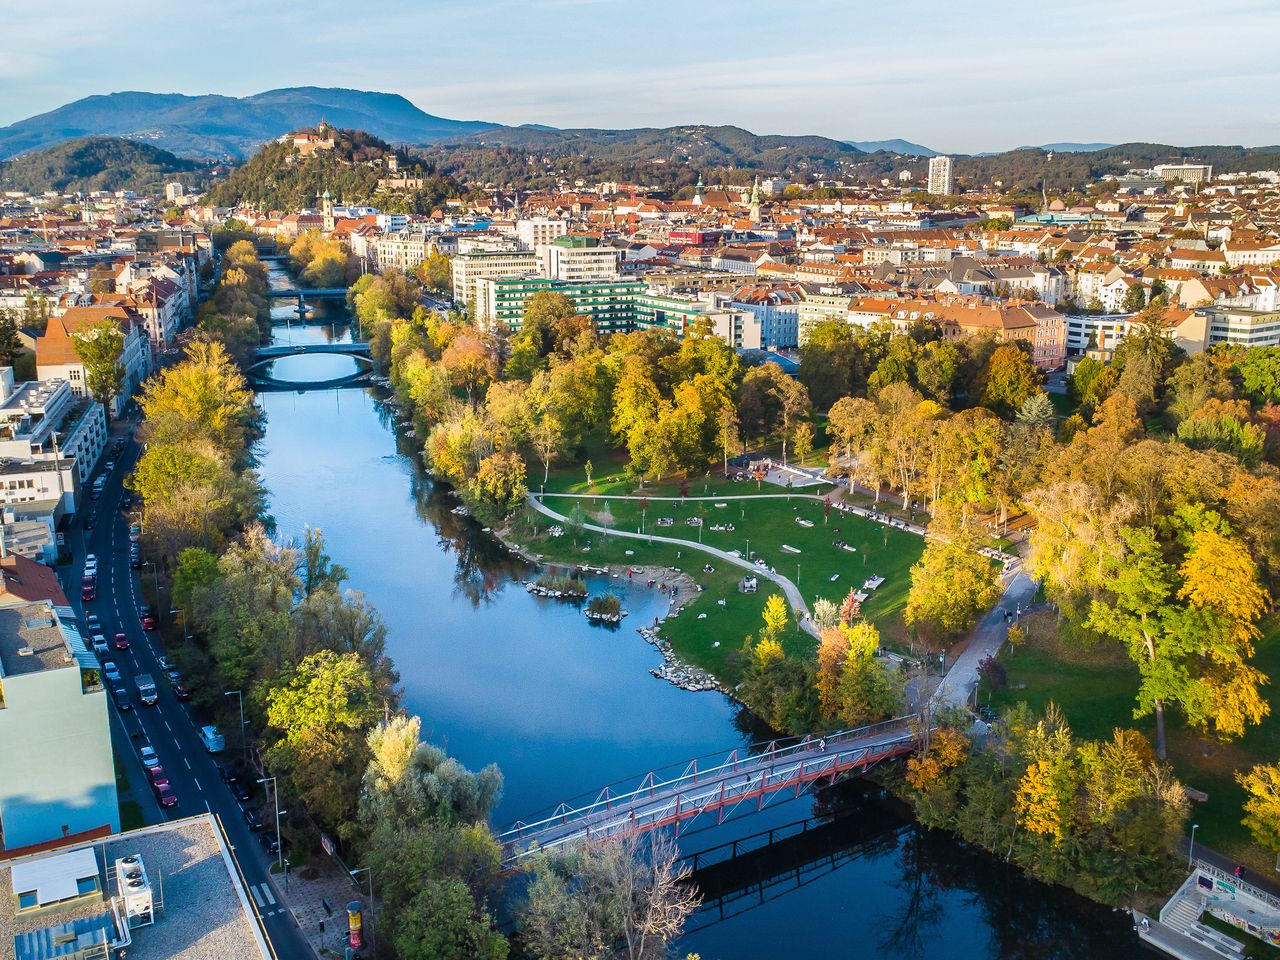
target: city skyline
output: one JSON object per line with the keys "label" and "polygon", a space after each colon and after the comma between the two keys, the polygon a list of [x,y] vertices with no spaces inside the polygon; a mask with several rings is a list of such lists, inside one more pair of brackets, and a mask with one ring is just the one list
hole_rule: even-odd
{"label": "city skyline", "polygon": [[[302,34],[294,5],[265,9],[243,2],[183,8],[188,17],[209,16],[189,33],[160,0],[138,0],[127,19],[78,0],[56,10],[15,10],[9,26],[30,40],[0,63],[0,124],[9,124],[87,96],[125,90],[243,96],[283,86],[341,86],[401,94],[430,114],[506,124],[540,123],[562,127],[663,127],[687,124],[736,125],[760,134],[815,134],[848,141],[903,138],[942,152],[973,153],[1064,141],[1263,145],[1280,141],[1280,113],[1267,96],[1280,79],[1265,42],[1280,26],[1280,12],[1259,0],[1229,0],[1207,20],[1187,2],[1137,3],[1121,9],[1090,0],[1066,10],[1038,11],[1034,22],[1006,0],[985,4],[981,15],[928,0],[907,10],[856,10],[822,0],[791,20],[752,0],[728,10],[657,3],[641,21],[613,0],[547,0],[469,4],[447,0],[427,10],[394,3],[355,23],[347,6],[328,0],[309,5]],[[149,23],[167,23],[171,40],[148,44],[146,57],[123,56]],[[1230,41],[1233,59],[1187,70]],[[1189,31],[1183,13],[1198,17]]]}

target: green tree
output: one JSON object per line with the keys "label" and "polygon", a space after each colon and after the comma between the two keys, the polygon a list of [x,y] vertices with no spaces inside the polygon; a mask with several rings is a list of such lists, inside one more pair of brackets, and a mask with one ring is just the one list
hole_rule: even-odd
{"label": "green tree", "polygon": [[1257,406],[1280,403],[1280,347],[1252,347],[1246,350],[1237,364],[1245,395]]}
{"label": "green tree", "polygon": [[1052,427],[1056,419],[1056,414],[1051,400],[1046,393],[1033,393],[1023,402],[1016,416],[1017,422],[1034,427]]}
{"label": "green tree", "polygon": [[451,260],[447,255],[437,252],[432,252],[419,266],[416,271],[418,279],[426,289],[441,293],[450,293],[452,289],[452,279]]}
{"label": "green tree", "polygon": [[104,319],[76,331],[72,336],[74,349],[84,368],[86,389],[96,401],[103,404],[109,421],[111,414],[111,404],[121,391],[125,372],[121,359],[124,345],[124,337],[116,321],[109,319]]}
{"label": "green tree", "polygon": [[905,617],[908,624],[923,624],[935,628],[945,635],[957,634],[973,626],[979,613],[993,605],[1000,595],[1000,580],[993,564],[988,558],[977,552],[982,540],[973,523],[956,510],[939,509],[929,527],[930,534],[922,557],[912,568]]}
{"label": "green tree", "polygon": [[1039,390],[1042,377],[1031,361],[1025,349],[1019,344],[1006,344],[997,348],[992,354],[988,362],[983,380],[981,403],[1002,416],[1009,417],[1016,413],[1029,398]]}
{"label": "green tree", "polygon": [[18,324],[11,312],[7,311],[0,311],[0,363],[9,366],[13,366],[21,350],[21,343],[18,333]]}
{"label": "green tree", "polygon": [[1145,287],[1136,282],[1128,288],[1122,301],[1121,309],[1122,313],[1136,313],[1142,310],[1147,304],[1147,295]]}
{"label": "green tree", "polygon": [[1258,844],[1272,851],[1280,851],[1280,766],[1273,764],[1257,764],[1247,772],[1236,772],[1236,779],[1245,791],[1246,799],[1243,807],[1245,816],[1242,822]]}

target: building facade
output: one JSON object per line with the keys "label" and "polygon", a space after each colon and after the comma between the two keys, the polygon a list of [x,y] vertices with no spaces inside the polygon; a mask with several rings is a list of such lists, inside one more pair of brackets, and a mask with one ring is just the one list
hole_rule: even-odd
{"label": "building facade", "polygon": [[928,166],[928,173],[927,192],[932,195],[951,195],[954,191],[953,158],[940,155],[930,158]]}
{"label": "building facade", "polygon": [[0,805],[0,826],[6,851],[81,834],[118,833],[120,826],[106,692],[98,661],[80,635],[73,610],[46,600],[0,608]]}

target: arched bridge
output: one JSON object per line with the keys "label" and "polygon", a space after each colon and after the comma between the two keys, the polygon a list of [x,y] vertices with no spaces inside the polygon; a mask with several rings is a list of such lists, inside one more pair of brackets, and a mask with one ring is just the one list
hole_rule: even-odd
{"label": "arched bridge", "polygon": [[[268,391],[300,391],[362,386],[366,384],[372,369],[369,344],[365,342],[348,342],[295,345],[276,345],[259,347],[254,351],[253,362],[246,370],[246,374],[256,389]],[[295,381],[276,378],[264,372],[267,366],[279,359],[305,355],[343,355],[353,357],[360,365],[357,370],[341,376],[320,381]]]}
{"label": "arched bridge", "polygon": [[791,792],[796,796],[813,785],[833,782],[848,774],[865,771],[878,762],[913,751],[917,739],[906,717],[827,735],[765,744],[747,751],[734,750],[725,755],[693,759],[683,766],[645,774],[636,785],[605,787],[592,802],[562,804],[547,815],[529,822],[518,822],[500,834],[505,869],[517,869],[521,861],[538,850],[584,840],[608,840],[631,836],[672,825],[678,834],[680,825],[703,815],[715,814],[717,824],[743,804],[754,804],[758,810],[780,793]]}

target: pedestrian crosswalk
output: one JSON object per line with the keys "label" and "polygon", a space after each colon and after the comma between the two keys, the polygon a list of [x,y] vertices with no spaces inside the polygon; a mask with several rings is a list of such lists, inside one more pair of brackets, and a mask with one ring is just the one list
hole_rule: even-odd
{"label": "pedestrian crosswalk", "polygon": [[269,884],[265,883],[250,885],[249,889],[261,913],[265,916],[272,916],[283,911],[283,907],[279,906]]}

